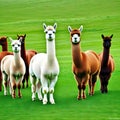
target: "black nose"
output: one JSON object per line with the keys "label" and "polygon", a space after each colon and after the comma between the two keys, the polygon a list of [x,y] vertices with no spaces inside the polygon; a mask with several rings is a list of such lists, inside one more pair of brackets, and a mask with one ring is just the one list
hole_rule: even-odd
{"label": "black nose", "polygon": [[52,34],[49,34],[49,36],[50,38]]}
{"label": "black nose", "polygon": [[17,50],[17,47],[15,47],[15,50]]}
{"label": "black nose", "polygon": [[75,39],[75,42],[77,42],[77,38],[73,38]]}

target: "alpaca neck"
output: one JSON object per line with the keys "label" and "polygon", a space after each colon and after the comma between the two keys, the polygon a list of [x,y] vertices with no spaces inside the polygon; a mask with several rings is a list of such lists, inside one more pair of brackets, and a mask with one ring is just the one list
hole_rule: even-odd
{"label": "alpaca neck", "polygon": [[20,52],[16,53],[12,53],[14,54],[14,64],[19,67],[20,63]]}
{"label": "alpaca neck", "polygon": [[82,63],[81,65],[81,58],[82,56],[80,50],[79,44],[76,45],[72,44],[72,55],[73,63],[74,63],[76,67],[81,67]]}
{"label": "alpaca neck", "polygon": [[47,54],[48,62],[52,63],[54,61],[56,53],[55,52],[55,40],[51,41],[47,41]]}
{"label": "alpaca neck", "polygon": [[21,57],[22,57],[25,62],[26,60],[26,52],[25,47],[25,43],[22,43],[21,48]]}
{"label": "alpaca neck", "polygon": [[3,46],[2,44],[2,51],[8,51],[7,45],[7,41]]}
{"label": "alpaca neck", "polygon": [[102,64],[101,62],[102,66],[106,66],[108,62],[109,58],[109,55],[110,49],[108,49],[104,48],[103,53]]}

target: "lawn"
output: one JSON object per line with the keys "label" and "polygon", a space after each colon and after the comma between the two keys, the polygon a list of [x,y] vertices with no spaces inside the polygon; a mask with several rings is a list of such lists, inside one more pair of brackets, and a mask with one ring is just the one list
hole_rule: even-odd
{"label": "lawn", "polygon": [[[3,95],[3,89],[0,93],[0,119],[3,120],[7,119],[10,120],[24,119],[28,120],[43,120],[47,119],[56,120],[104,120],[120,120],[120,57],[120,44],[119,40],[120,36],[120,1],[118,0],[56,0],[0,0],[0,36],[9,36],[16,40],[17,34],[26,34],[26,49],[33,49],[39,52],[45,52],[46,48],[45,35],[42,24],[44,23],[52,25],[56,22],[57,23],[56,42],[56,52],[60,67],[60,74],[55,89],[54,95],[56,103],[54,106],[50,104],[44,105],[38,99],[32,103],[31,96],[31,89],[29,83],[29,88],[22,89],[22,93],[23,97],[21,98],[12,99],[10,95],[6,96]],[[81,47],[83,51],[89,50],[93,50],[98,53],[99,53],[103,50],[101,34],[108,35],[113,34],[111,50],[110,52],[114,58],[116,67],[114,72],[109,82],[109,90],[108,94],[100,94],[100,82],[98,78],[95,88],[95,95],[91,97],[88,94],[88,86],[86,89],[87,99],[78,101],[77,98],[77,86],[72,73],[71,66],[72,62],[71,55],[71,51],[70,36],[67,28],[69,24],[73,28],[79,28],[82,23],[84,28],[82,34]],[[8,50],[11,51],[11,47],[8,39]]]}

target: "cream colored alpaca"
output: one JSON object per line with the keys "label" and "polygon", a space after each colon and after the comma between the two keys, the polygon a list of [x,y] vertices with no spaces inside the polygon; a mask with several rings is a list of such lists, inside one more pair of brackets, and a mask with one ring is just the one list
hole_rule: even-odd
{"label": "cream colored alpaca", "polygon": [[[44,30],[44,31],[46,34],[46,41],[47,53],[40,53],[34,56],[33,57],[30,62],[29,73],[30,71],[30,79],[32,86],[31,85],[32,95],[32,100],[34,101],[36,97],[36,92],[38,93],[38,97],[41,101],[42,99],[41,89],[42,87],[43,97],[43,104],[47,104],[48,101],[47,96],[48,92],[49,94],[49,100],[51,104],[55,104],[54,97],[53,98],[54,88],[58,78],[59,72],[59,65],[56,57],[55,42],[55,34],[57,25],[55,22],[54,26],[46,26],[46,24],[43,24]],[[41,85],[40,87],[40,83],[41,81]]]}
{"label": "cream colored alpaca", "polygon": [[3,80],[4,91],[4,95],[7,95],[7,86],[9,82],[10,92],[10,93],[14,99],[16,97],[16,93],[15,91],[17,86],[18,88],[18,96],[20,99],[21,95],[22,97],[20,89],[21,87],[21,83],[23,79],[26,69],[25,68],[25,64],[22,58],[21,57],[20,53],[21,47],[21,40],[12,40],[12,38],[10,38],[12,48],[13,54],[14,55],[8,55],[3,58],[1,62],[1,68]]}

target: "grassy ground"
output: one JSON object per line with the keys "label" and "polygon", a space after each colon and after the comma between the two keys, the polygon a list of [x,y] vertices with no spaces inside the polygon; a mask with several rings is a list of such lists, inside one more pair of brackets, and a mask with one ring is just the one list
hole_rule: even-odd
{"label": "grassy ground", "polygon": [[[42,25],[44,21],[47,24],[54,24],[56,21],[58,25],[56,36],[56,51],[60,66],[60,73],[59,78],[57,84],[55,88],[55,95],[56,105],[44,105],[39,101],[37,100],[34,102],[31,101],[31,91],[30,86],[26,89],[22,89],[23,98],[21,99],[16,98],[15,100],[11,99],[11,96],[3,96],[3,90],[0,94],[0,119],[7,119],[11,120],[22,119],[36,120],[41,119],[64,120],[68,119],[75,120],[80,119],[93,120],[116,120],[120,119],[120,86],[120,60],[119,55],[120,51],[119,47],[120,29],[120,0],[87,0],[89,1],[81,0],[34,0],[0,0],[0,36],[10,36],[15,39],[17,34],[27,34],[26,41],[26,49],[33,49],[39,52],[46,52],[45,38]],[[108,35],[114,34],[113,35],[111,50],[111,53],[115,60],[116,68],[110,80],[109,85],[109,94],[101,94],[99,90],[100,88],[99,78],[96,84],[95,91],[95,95],[92,97],[87,95],[87,99],[85,100],[77,101],[76,97],[77,95],[77,90],[76,83],[73,77],[71,69],[71,52],[70,37],[67,28],[69,24],[74,28],[78,28],[81,24],[85,27],[82,33],[82,39],[81,46],[83,51],[91,49],[99,53],[102,51],[102,43],[101,34]],[[8,46],[10,52],[11,50],[10,45],[8,40]],[[88,93],[87,90],[86,88],[86,93]]]}

